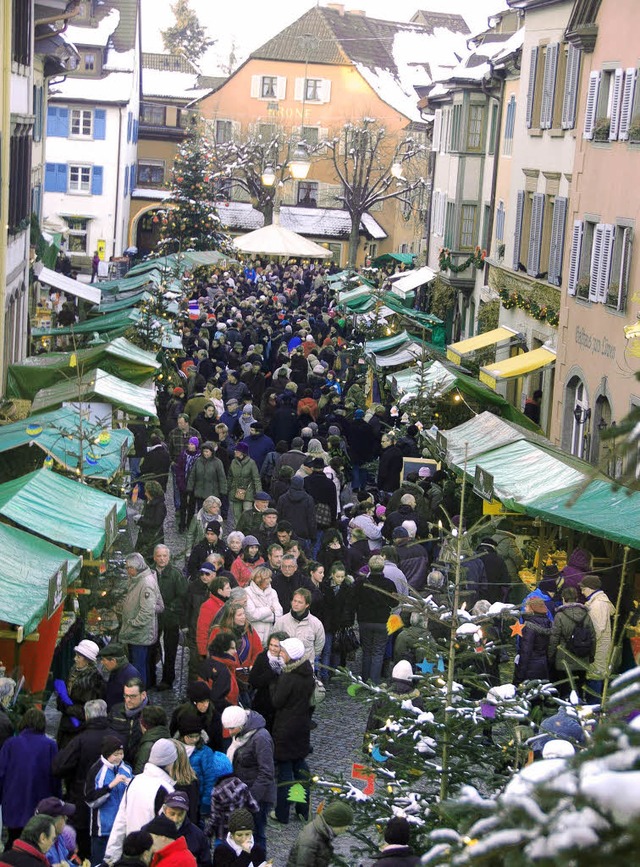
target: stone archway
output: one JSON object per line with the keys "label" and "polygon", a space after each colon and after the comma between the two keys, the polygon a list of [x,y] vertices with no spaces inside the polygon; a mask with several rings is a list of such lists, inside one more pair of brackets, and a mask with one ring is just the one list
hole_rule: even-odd
{"label": "stone archway", "polygon": [[161,225],[158,213],[162,208],[155,203],[137,214],[132,224],[131,239],[132,243],[138,248],[138,255],[142,257],[146,256],[155,251],[160,238],[160,233]]}

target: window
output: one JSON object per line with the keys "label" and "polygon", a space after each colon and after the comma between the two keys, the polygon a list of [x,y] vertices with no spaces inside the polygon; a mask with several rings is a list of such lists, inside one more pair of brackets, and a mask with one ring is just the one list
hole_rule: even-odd
{"label": "window", "polygon": [[463,204],[461,209],[460,232],[459,236],[460,240],[459,245],[461,250],[470,249],[475,246],[476,232],[476,214],[477,208],[475,204]]}
{"label": "window", "polygon": [[491,205],[485,204],[483,208],[483,223],[481,245],[480,245],[483,250],[488,250],[489,235],[489,231],[491,219]]}
{"label": "window", "polygon": [[69,174],[68,191],[71,193],[84,193],[89,194],[91,191],[91,166],[69,165]]}
{"label": "window", "polygon": [[632,252],[632,229],[629,225],[597,223],[590,220],[576,220],[573,228],[568,281],[568,293],[593,303],[602,303],[620,312],[625,310],[628,290],[630,265]]}
{"label": "window", "polygon": [[616,69],[598,70],[591,72],[588,85],[583,134],[584,138],[598,142],[617,140],[620,123],[625,73],[621,67]]}
{"label": "window", "polygon": [[277,137],[277,128],[275,124],[270,124],[260,123],[257,127],[258,136],[262,138],[262,140],[268,142],[272,140]]}
{"label": "window", "polygon": [[262,76],[261,81],[260,95],[263,98],[277,99],[277,76]]}
{"label": "window", "polygon": [[166,111],[164,106],[151,103],[141,103],[140,116],[141,123],[156,126],[165,126],[166,118]]}
{"label": "window", "polygon": [[296,204],[307,207],[316,207],[318,202],[319,186],[318,182],[308,181],[298,181]]}
{"label": "window", "polygon": [[455,220],[455,202],[446,202],[446,218],[445,223],[444,246],[450,249],[453,245],[453,241]]}
{"label": "window", "polygon": [[616,225],[611,269],[606,302],[607,306],[621,312],[625,312],[628,291],[630,267],[632,252],[633,229],[629,226]]}
{"label": "window", "polygon": [[143,187],[159,187],[164,185],[165,177],[165,166],[164,161],[156,161],[146,160],[144,161],[139,161],[137,175],[138,183]]}
{"label": "window", "polygon": [[319,101],[322,97],[322,79],[305,79],[305,101]]}
{"label": "window", "polygon": [[177,124],[179,128],[186,129],[197,122],[197,113],[188,109],[179,109],[178,112]]}
{"label": "window", "polygon": [[88,219],[81,217],[69,217],[65,219],[69,227],[68,240],[68,249],[70,253],[82,254],[88,252],[87,237]]}
{"label": "window", "polygon": [[507,105],[505,121],[505,126],[503,146],[503,154],[506,156],[511,156],[513,148],[513,140],[515,124],[516,104],[516,100],[515,95],[512,95]]}
{"label": "window", "polygon": [[466,150],[471,150],[476,151],[481,149],[482,134],[484,114],[484,105],[471,104],[469,107],[466,146]]}
{"label": "window", "polygon": [[93,53],[84,53],[82,57],[83,68],[85,72],[95,71],[96,67],[96,55]]}
{"label": "window", "polygon": [[307,143],[311,147],[316,147],[319,143],[319,127],[301,126],[301,139]]}
{"label": "window", "polygon": [[81,138],[91,138],[93,133],[93,114],[92,110],[75,109],[71,109],[71,136]]}
{"label": "window", "polygon": [[584,383],[580,380],[576,378],[574,382],[569,384],[567,391],[571,394],[573,391],[574,398],[569,405],[571,410],[572,416],[570,451],[572,455],[581,458],[585,455],[585,450],[589,436],[588,431],[588,424],[587,413],[589,409],[588,399]]}
{"label": "window", "polygon": [[228,120],[215,120],[215,141],[219,144],[230,142],[232,139],[232,134],[233,128],[232,121]]}
{"label": "window", "polygon": [[31,18],[31,12],[33,4],[24,0],[13,0],[11,14],[12,30],[11,51],[12,60],[17,63],[25,66],[29,66],[31,61],[31,31],[32,27]]}
{"label": "window", "polygon": [[10,139],[9,174],[9,202],[8,223],[9,231],[17,231],[24,227],[24,222],[29,218],[31,202],[31,125],[17,125]]}
{"label": "window", "polygon": [[39,220],[41,216],[42,194],[42,184],[38,184],[33,186],[31,193],[31,213],[36,215]]}

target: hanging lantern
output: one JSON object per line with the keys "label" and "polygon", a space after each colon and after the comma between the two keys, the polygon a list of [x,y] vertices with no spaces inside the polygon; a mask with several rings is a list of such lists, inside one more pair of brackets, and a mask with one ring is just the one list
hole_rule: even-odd
{"label": "hanging lantern", "polygon": [[52,469],[53,467],[54,462],[53,458],[49,455],[47,455],[44,460],[43,463],[43,468],[48,469]]}
{"label": "hanging lantern", "polygon": [[99,455],[96,455],[93,451],[89,451],[86,456],[86,463],[91,466],[97,465],[99,459]]}
{"label": "hanging lantern", "polygon": [[39,436],[43,430],[42,426],[36,423],[30,423],[25,429],[25,431],[28,436],[35,437]]}
{"label": "hanging lantern", "polygon": [[99,445],[106,445],[110,443],[111,439],[111,432],[107,430],[103,430],[98,434],[97,441]]}

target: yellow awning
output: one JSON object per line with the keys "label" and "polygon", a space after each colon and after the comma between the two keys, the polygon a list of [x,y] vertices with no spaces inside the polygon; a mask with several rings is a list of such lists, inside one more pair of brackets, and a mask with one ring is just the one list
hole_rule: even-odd
{"label": "yellow awning", "polygon": [[509,358],[488,366],[480,368],[479,380],[494,390],[498,382],[508,379],[518,378],[555,362],[556,358],[556,351],[543,347]]}
{"label": "yellow awning", "polygon": [[517,332],[510,328],[506,327],[500,327],[484,333],[450,345],[447,348],[447,359],[459,365],[463,356],[478,350],[498,343],[516,336]]}

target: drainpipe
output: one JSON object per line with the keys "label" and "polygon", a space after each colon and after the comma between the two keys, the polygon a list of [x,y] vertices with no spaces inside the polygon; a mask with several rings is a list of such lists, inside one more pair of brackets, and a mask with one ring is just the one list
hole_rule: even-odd
{"label": "drainpipe", "polygon": [[121,106],[119,112],[118,145],[116,168],[117,169],[116,186],[116,195],[114,213],[113,235],[112,250],[111,255],[115,256],[117,231],[119,223],[120,207],[120,187],[121,161],[123,114],[123,107]]}
{"label": "drainpipe", "polygon": [[[3,178],[9,178],[10,171],[11,107],[12,13],[12,5],[6,2],[2,4],[0,13],[2,49],[2,95],[0,103],[2,112],[0,124],[4,140],[4,146],[0,153],[0,174]],[[0,335],[4,335],[5,329],[6,280],[7,276],[7,253],[8,239],[7,234],[9,199],[9,184],[5,182],[0,190],[0,230],[3,234],[0,238]],[[5,372],[4,339],[0,343],[0,393],[4,394],[4,376]],[[26,184],[30,179],[24,179]]]}
{"label": "drainpipe", "polygon": [[[492,176],[490,198],[490,211],[487,235],[487,248],[486,252],[488,257],[490,252],[494,221],[497,180],[499,165],[500,134],[503,112],[505,85],[505,79],[502,75],[499,99],[498,112],[496,123],[496,134],[493,161]],[[485,285],[487,285],[489,265],[485,263],[483,279]],[[494,80],[494,68],[493,63],[489,60],[490,74],[490,81]],[[486,95],[490,98],[490,95],[483,79],[482,88]]]}

